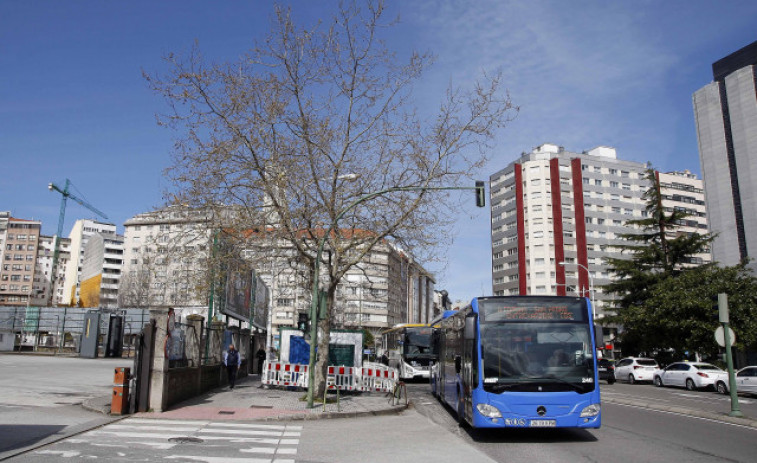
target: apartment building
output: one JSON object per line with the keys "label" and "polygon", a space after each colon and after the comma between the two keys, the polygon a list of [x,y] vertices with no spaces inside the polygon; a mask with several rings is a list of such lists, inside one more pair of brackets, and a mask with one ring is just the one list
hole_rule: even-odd
{"label": "apartment building", "polygon": [[37,257],[37,251],[41,226],[41,221],[13,218],[9,212],[3,211],[0,215],[0,272],[0,305],[30,305],[41,297],[40,293],[44,294],[44,288],[34,282]]}
{"label": "apartment building", "polygon": [[80,306],[86,307],[118,308],[118,291],[123,264],[124,236],[97,233],[89,237],[85,246],[82,261],[80,292]]}
{"label": "apartment building", "polygon": [[91,237],[98,234],[111,239],[117,239],[116,228],[115,224],[105,223],[88,219],[81,219],[76,221],[69,235],[70,243],[70,262],[67,266],[63,284],[62,297],[60,304],[75,306],[79,304],[80,298],[80,288],[82,280],[82,268],[84,261],[84,254],[87,243]]}
{"label": "apartment building", "polygon": [[598,318],[603,316],[603,308],[609,301],[599,288],[610,281],[611,276],[604,257],[620,257],[618,246],[625,242],[618,236],[629,231],[623,224],[629,219],[645,217],[646,213],[642,196],[647,187],[644,164],[618,159],[615,148],[601,147],[579,153],[570,152],[555,144],[542,144],[490,177],[492,214],[492,269],[494,295],[523,294],[549,294],[594,296]]}
{"label": "apartment building", "polygon": [[36,284],[40,285],[41,292],[40,296],[37,300],[33,300],[32,304],[43,306],[47,306],[51,304],[57,306],[64,303],[63,292],[63,283],[67,267],[70,260],[70,251],[71,239],[60,237],[58,245],[58,260],[55,279],[51,275],[53,263],[55,241],[55,237],[42,235],[39,240],[36,269],[34,280]]}
{"label": "apartment building", "polygon": [[209,293],[209,252],[212,247],[214,234],[210,212],[180,207],[171,207],[160,210],[144,213],[131,218],[124,223],[123,267],[119,284],[119,302],[122,307],[203,307],[207,310]]}
{"label": "apartment building", "polygon": [[750,267],[757,271],[757,185],[757,166],[754,161],[757,157],[757,41],[719,60],[712,65],[714,81],[693,93],[693,101],[701,167],[706,194],[710,231],[717,235],[712,246],[713,259],[723,265],[730,266],[751,258]]}
{"label": "apartment building", "polygon": [[[671,235],[690,234],[694,233],[703,234],[708,233],[708,222],[703,181],[695,174],[687,170],[663,173],[658,171],[657,176],[660,186],[663,206],[666,212],[670,213],[674,210],[682,211],[688,215]],[[712,262],[712,254],[708,251],[692,257],[690,265],[698,265]]]}
{"label": "apartment building", "polygon": [[[434,280],[432,275],[405,253],[385,241],[377,246],[359,263],[350,269],[337,287],[332,316],[332,327],[353,329],[366,328],[375,334],[398,323],[426,323],[438,314],[433,297]],[[311,301],[311,289],[307,281],[309,269],[297,264],[287,242],[267,243],[253,237],[250,242],[251,246],[242,253],[269,287],[271,295],[271,317],[268,330],[273,337],[273,344],[279,328],[296,326],[299,314],[309,314]],[[328,276],[322,272],[321,281],[325,282]]]}

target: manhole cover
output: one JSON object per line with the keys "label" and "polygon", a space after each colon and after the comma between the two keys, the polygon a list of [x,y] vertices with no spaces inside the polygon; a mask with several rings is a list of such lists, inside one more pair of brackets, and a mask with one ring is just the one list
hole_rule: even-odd
{"label": "manhole cover", "polygon": [[203,443],[203,440],[195,437],[184,436],[182,437],[173,437],[168,439],[169,442],[176,443],[186,444],[187,443]]}
{"label": "manhole cover", "polygon": [[271,409],[274,407],[270,405],[251,405],[250,408],[267,409]]}
{"label": "manhole cover", "polygon": [[220,411],[217,413],[224,415],[231,415],[235,414],[235,411]]}

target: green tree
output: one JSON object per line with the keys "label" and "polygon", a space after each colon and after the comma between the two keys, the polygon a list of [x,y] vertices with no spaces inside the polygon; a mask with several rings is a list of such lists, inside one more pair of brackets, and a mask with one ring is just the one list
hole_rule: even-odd
{"label": "green tree", "polygon": [[643,330],[645,336],[641,337],[641,347],[646,351],[658,350],[662,348],[672,349],[680,354],[686,351],[697,352],[707,357],[713,358],[719,353],[719,347],[714,340],[714,332],[720,325],[717,311],[713,306],[713,297],[722,292],[729,296],[730,323],[736,334],[739,348],[746,349],[754,347],[757,343],[757,281],[744,264],[723,268],[712,265],[703,265],[664,279],[655,286],[645,304],[644,320],[636,320],[636,329]]}
{"label": "green tree", "polygon": [[623,328],[621,337],[624,353],[638,353],[666,347],[668,335],[661,327],[652,327],[653,320],[660,320],[659,315],[668,308],[652,305],[651,301],[658,286],[693,270],[696,255],[706,252],[713,238],[710,234],[684,233],[678,229],[689,214],[679,210],[666,211],[663,205],[663,195],[657,171],[650,167],[646,171],[646,178],[650,185],[643,197],[646,201],[645,216],[640,219],[627,220],[626,225],[636,230],[620,236],[629,243],[620,247],[624,258],[608,258],[608,265],[615,276],[612,282],[604,287],[605,291],[615,296],[613,315],[606,318],[606,322],[618,324]]}

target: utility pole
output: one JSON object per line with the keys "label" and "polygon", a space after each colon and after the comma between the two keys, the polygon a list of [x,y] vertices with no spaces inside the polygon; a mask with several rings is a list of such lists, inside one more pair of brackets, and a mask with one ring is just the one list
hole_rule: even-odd
{"label": "utility pole", "polygon": [[726,356],[727,368],[729,379],[729,388],[731,403],[731,411],[729,415],[735,417],[744,417],[739,408],[732,354],[731,345],[732,342],[730,334],[728,300],[727,294],[719,292],[718,297],[719,321],[723,327],[724,346],[726,350]]}

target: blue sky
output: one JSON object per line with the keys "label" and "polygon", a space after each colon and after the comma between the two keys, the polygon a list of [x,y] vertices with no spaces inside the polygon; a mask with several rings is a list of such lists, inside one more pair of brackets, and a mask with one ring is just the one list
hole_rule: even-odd
{"label": "blue sky", "polygon": [[[609,2],[601,1],[414,0],[389,2],[389,11],[401,17],[388,42],[401,53],[411,48],[435,53],[438,60],[414,91],[418,107],[436,107],[447,84],[466,85],[486,70],[502,69],[513,101],[522,108],[520,114],[498,138],[489,163],[479,176],[482,180],[511,162],[518,154],[544,142],[556,143],[572,151],[583,151],[599,145],[615,146],[621,159],[653,162],[658,169],[700,171],[691,101],[692,93],[712,80],[711,63],[756,40],[757,1],[682,0]],[[156,125],[155,114],[165,110],[164,102],[149,90],[141,74],[163,71],[163,55],[188,49],[196,39],[204,53],[217,61],[233,60],[266,34],[274,6],[266,1],[19,1],[0,0],[0,158],[4,174],[0,176],[0,210],[10,210],[14,217],[42,220],[44,234],[53,234],[57,229],[60,195],[46,190],[50,181],[62,186],[67,177],[76,187],[75,193],[108,215],[121,231],[124,220],[160,205],[166,185],[161,173],[168,164],[174,134]],[[463,212],[454,245],[447,250],[448,265],[436,268],[439,288],[446,288],[455,300],[491,292],[488,210],[471,208]],[[336,3],[302,1],[289,2],[303,21],[327,16]],[[75,219],[95,217],[90,211],[69,200],[63,235],[67,235]]]}

